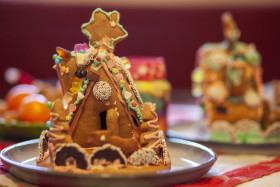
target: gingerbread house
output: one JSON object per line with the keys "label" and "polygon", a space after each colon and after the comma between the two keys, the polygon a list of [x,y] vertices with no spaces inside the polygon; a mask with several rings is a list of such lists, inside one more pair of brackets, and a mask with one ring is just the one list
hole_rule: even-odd
{"label": "gingerbread house", "polygon": [[201,79],[199,83],[202,89],[203,101],[207,115],[207,119],[209,124],[217,120],[225,120],[230,122],[234,122],[241,119],[260,120],[263,113],[263,107],[261,94],[262,82],[262,77],[261,58],[256,49],[254,44],[247,44],[239,41],[240,31],[237,26],[230,13],[226,13],[222,15],[222,20],[224,28],[224,41],[219,43],[206,43],[198,50],[196,63],[197,67],[194,71],[199,72],[203,74],[203,80]]}
{"label": "gingerbread house", "polygon": [[44,131],[41,136],[39,146],[39,154],[37,160],[38,164],[42,163],[50,156],[50,163],[58,167],[76,166],[76,168],[89,170],[89,168],[117,165],[121,168],[128,166],[151,165],[158,166],[157,169],[166,169],[170,168],[170,162],[168,152],[164,138],[163,133],[159,131],[157,121],[158,117],[155,111],[155,105],[151,103],[143,103],[134,83],[131,75],[124,65],[125,58],[119,58],[113,54],[116,44],[126,38],[128,35],[125,29],[119,23],[119,13],[115,11],[108,13],[100,9],[96,9],[92,14],[90,21],[82,25],[82,31],[89,39],[89,45],[85,44],[76,44],[73,51],[69,51],[59,47],[56,48],[57,52],[53,57],[55,64],[53,68],[57,71],[58,76],[64,95],[62,99],[58,99],[50,105],[52,119],[46,124],[50,127],[49,131]]}

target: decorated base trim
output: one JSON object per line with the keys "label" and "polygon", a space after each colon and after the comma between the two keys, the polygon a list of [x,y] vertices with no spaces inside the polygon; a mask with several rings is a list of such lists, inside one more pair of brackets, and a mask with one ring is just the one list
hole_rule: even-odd
{"label": "decorated base trim", "polygon": [[159,163],[159,157],[158,157],[153,149],[146,148],[142,148],[136,151],[129,157],[128,161],[131,165],[135,166],[150,165],[158,165]]}
{"label": "decorated base trim", "polygon": [[86,151],[77,144],[75,143],[69,143],[71,144],[66,144],[58,148],[55,154],[54,164],[57,166],[65,166],[74,165],[76,168],[83,169],[87,170],[89,168],[90,164],[88,155]]}
{"label": "decorated base trim", "polygon": [[97,165],[108,166],[113,165],[111,164],[117,165],[121,165],[125,166],[127,163],[127,159],[120,148],[110,144],[106,144],[94,150],[90,156],[90,161],[93,166]]}
{"label": "decorated base trim", "polygon": [[46,130],[42,131],[42,132],[39,139],[38,150],[37,162],[40,162],[44,160],[45,158],[45,154],[48,150],[48,138],[47,136],[48,130]]}
{"label": "decorated base trim", "polygon": [[242,119],[233,124],[223,120],[216,121],[208,126],[209,130],[210,140],[214,141],[223,142],[247,143],[279,143],[280,141],[280,123],[276,122],[269,126],[266,130],[262,130],[260,126],[260,123],[256,121],[244,119]]}

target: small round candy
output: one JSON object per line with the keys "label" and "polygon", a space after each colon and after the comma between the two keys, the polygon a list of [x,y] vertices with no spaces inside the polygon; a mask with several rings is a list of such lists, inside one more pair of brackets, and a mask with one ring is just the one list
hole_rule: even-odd
{"label": "small round candy", "polygon": [[48,101],[46,105],[50,110],[52,106],[52,102]]}
{"label": "small round candy", "polygon": [[59,55],[55,54],[53,56],[53,60],[55,60],[58,56]]}
{"label": "small round candy", "polygon": [[78,52],[80,53],[84,53],[86,52],[82,49]]}
{"label": "small round candy", "polygon": [[52,122],[51,121],[47,121],[46,124],[47,127],[51,127],[52,126]]}
{"label": "small round candy", "polygon": [[58,58],[55,59],[55,64],[59,64],[60,63],[60,59]]}

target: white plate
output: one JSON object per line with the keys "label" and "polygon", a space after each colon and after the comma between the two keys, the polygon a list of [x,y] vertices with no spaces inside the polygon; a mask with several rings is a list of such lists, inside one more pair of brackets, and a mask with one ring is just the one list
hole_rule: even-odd
{"label": "white plate", "polygon": [[170,151],[171,161],[172,165],[170,170],[157,171],[156,173],[142,174],[83,174],[63,173],[47,168],[36,166],[35,159],[37,152],[38,140],[31,140],[16,144],[6,148],[2,151],[0,156],[4,165],[6,166],[11,174],[21,179],[34,184],[39,184],[43,186],[94,186],[131,186],[135,187],[139,186],[143,187],[150,186],[165,186],[179,184],[189,182],[197,179],[207,172],[209,170],[216,160],[216,154],[210,149],[202,145],[188,141],[171,138],[166,142]]}

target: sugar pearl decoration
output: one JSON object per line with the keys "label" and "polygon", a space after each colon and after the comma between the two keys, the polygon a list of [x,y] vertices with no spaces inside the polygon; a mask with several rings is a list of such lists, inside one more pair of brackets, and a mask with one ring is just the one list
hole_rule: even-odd
{"label": "sugar pearl decoration", "polygon": [[111,89],[110,85],[106,82],[102,81],[100,81],[96,83],[93,88],[93,94],[97,100],[99,100],[103,101],[108,99],[111,95]]}
{"label": "sugar pearl decoration", "polygon": [[90,63],[90,61],[94,60],[94,56],[96,51],[95,52],[95,48],[91,47],[85,54],[85,56],[83,60],[83,63],[86,65]]}

